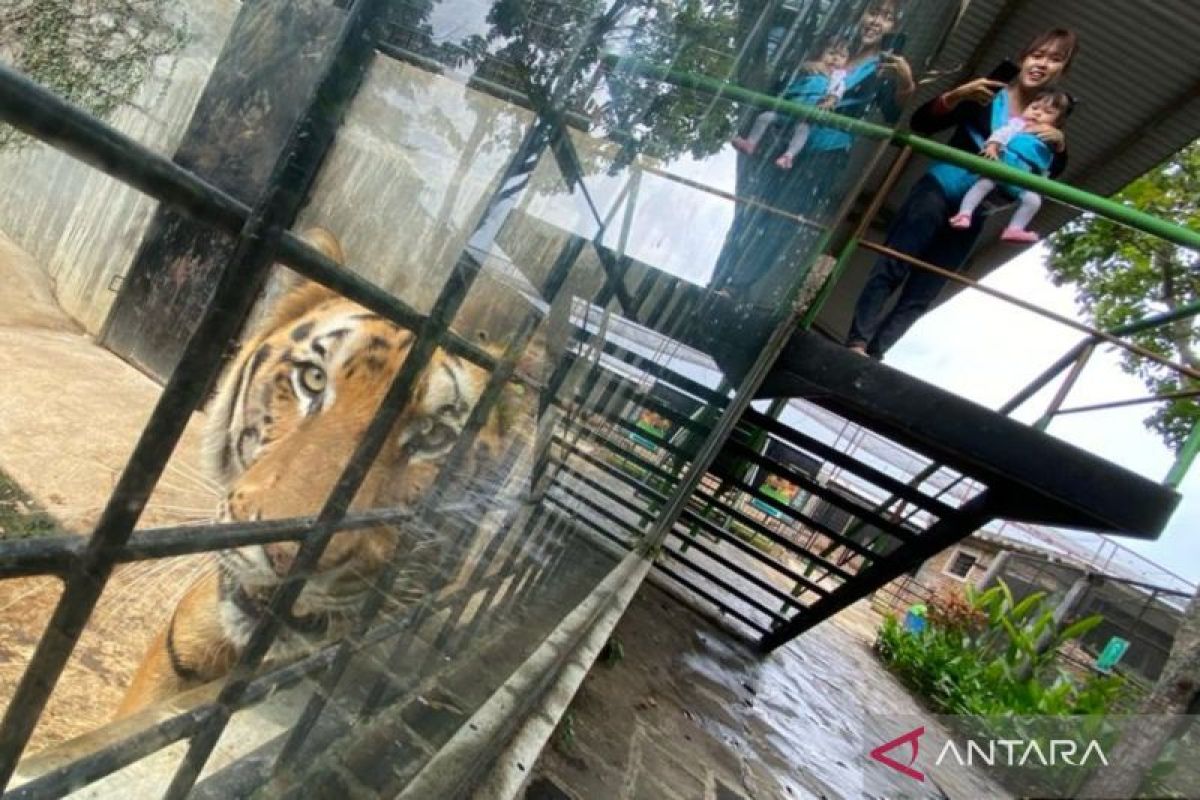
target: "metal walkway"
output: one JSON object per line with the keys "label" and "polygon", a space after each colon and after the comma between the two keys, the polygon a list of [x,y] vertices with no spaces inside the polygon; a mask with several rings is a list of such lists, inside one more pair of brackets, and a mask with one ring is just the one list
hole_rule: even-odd
{"label": "metal walkway", "polygon": [[[923,459],[929,466],[906,478],[890,473],[883,465],[750,408],[662,547],[656,568],[692,598],[753,636],[766,652],[778,647],[998,518],[1144,538],[1159,535],[1180,497],[1176,492],[1047,434],[832,343],[817,333],[797,330],[786,345],[755,398],[800,398]],[[636,546],[639,522],[654,517],[694,453],[685,432],[703,436],[708,427],[668,399],[672,392],[720,409],[728,400],[709,387],[607,340],[603,355],[625,366],[626,375],[595,369],[574,401],[607,411],[582,419],[559,440],[559,460],[550,495],[599,533],[628,547]],[[726,381],[738,383],[741,358],[719,307],[700,299],[698,289],[661,275],[664,290],[640,321],[647,326],[699,312],[705,325],[662,325],[722,366]],[[807,503],[782,502],[761,488],[765,474],[774,474],[801,488]],[[641,408],[672,421],[675,433],[660,437],[635,423]],[[822,466],[854,477],[834,485],[817,476]],[[846,486],[870,486],[889,499],[878,503]],[[590,333],[576,327],[576,339],[586,343]],[[807,470],[797,466],[798,459],[817,466]]]}

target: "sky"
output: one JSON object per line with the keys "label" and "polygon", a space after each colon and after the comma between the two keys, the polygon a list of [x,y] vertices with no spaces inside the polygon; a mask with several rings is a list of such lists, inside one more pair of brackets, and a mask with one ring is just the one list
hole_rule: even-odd
{"label": "sky", "polygon": [[[1079,340],[1082,334],[979,292],[964,291],[920,320],[888,355],[887,364],[980,403],[996,408]],[[1153,406],[1138,406],[1061,416],[1052,422],[1047,432],[1160,482],[1173,463],[1173,455],[1160,439],[1141,424]],[[1200,583],[1200,463],[1180,486],[1183,499],[1164,534],[1156,541],[1150,542],[1115,536],[1116,541],[1194,583]],[[1071,287],[1054,287],[1044,269],[1045,249],[1037,245],[998,269],[983,281],[987,285],[1078,320]],[[1142,397],[1149,393],[1139,380],[1121,371],[1116,347],[1102,347],[1093,356],[1063,407]],[[1055,383],[1026,404],[1014,417],[1030,423],[1045,409],[1054,390]]]}
{"label": "sky", "polygon": [[[998,407],[1082,338],[1082,333],[984,294],[966,290],[922,318],[888,354],[887,364],[991,408]],[[627,252],[642,261],[701,285],[706,283],[732,218],[732,202],[645,173],[638,189]],[[1141,423],[1153,406],[1142,406],[1065,415],[1052,421],[1048,432],[1156,481],[1162,481],[1174,461],[1171,451]],[[1200,467],[1199,463],[1180,486],[1182,500],[1165,532],[1155,542],[1113,536],[1114,540],[1194,584],[1200,584]],[[989,275],[983,283],[1080,322],[1071,288],[1052,285],[1043,266],[1047,251],[1041,245],[1029,249]],[[1140,381],[1122,371],[1115,347],[1097,348],[1064,407],[1143,397],[1149,393]],[[735,188],[735,154],[729,149],[700,161],[685,157],[670,163],[670,172],[728,192]],[[562,196],[550,194],[533,202],[532,213],[589,237],[595,230],[591,215],[580,202],[564,204]],[[610,208],[628,177],[600,176],[587,181],[593,197],[601,209]],[[1041,414],[1057,386],[1057,381],[1033,398],[1013,416],[1029,424]]]}

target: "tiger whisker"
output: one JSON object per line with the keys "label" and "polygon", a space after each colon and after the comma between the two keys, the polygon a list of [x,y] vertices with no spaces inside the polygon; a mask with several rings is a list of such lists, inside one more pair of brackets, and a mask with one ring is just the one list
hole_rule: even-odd
{"label": "tiger whisker", "polygon": [[167,465],[167,469],[175,471],[200,485],[208,486],[217,490],[221,489],[219,482],[194,465],[184,461],[172,459]]}

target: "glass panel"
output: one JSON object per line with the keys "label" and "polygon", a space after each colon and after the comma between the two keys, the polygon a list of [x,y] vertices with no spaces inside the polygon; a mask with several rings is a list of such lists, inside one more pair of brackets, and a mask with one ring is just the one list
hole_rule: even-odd
{"label": "glass panel", "polygon": [[[356,303],[277,271],[205,413],[211,433],[203,481],[219,485],[218,520],[229,524],[317,516],[357,447],[379,445],[349,509],[357,527],[333,535],[250,687],[199,787],[201,793],[241,797],[268,781],[268,793],[300,785],[395,794],[457,741],[475,741],[471,769],[444,776],[441,796],[457,796],[539,698],[539,689],[638,555],[666,552],[673,571],[706,597],[742,592],[728,605],[755,636],[786,619],[806,568],[839,582],[847,573],[808,552],[782,521],[808,512],[835,538],[862,499],[820,486],[821,443],[794,446],[743,425],[732,441],[788,467],[782,474],[748,473],[725,452],[704,476],[697,465],[747,405],[781,328],[810,302],[831,265],[823,255],[908,96],[882,38],[919,73],[944,35],[958,4],[947,1],[770,3],[762,14],[728,3],[450,1],[386,5],[378,49],[294,227],[358,279],[384,291]],[[246,648],[303,549],[288,537],[228,548],[229,530],[201,524],[191,539],[226,548],[197,583],[177,582],[138,680],[159,681],[147,697],[192,709],[210,701]],[[288,54],[261,71],[219,65],[210,85],[242,99],[262,94],[264,109],[289,100],[300,79],[279,67],[307,58]],[[166,375],[177,353],[156,346],[138,314],[108,345]],[[274,12],[277,25],[342,15],[324,3],[243,5],[244,14]],[[158,333],[181,345],[196,311],[149,303]],[[239,158],[240,141],[193,127],[213,163]],[[740,484],[762,496],[724,509],[729,526],[709,524],[723,488]],[[162,285],[189,277],[164,255],[147,272]],[[273,139],[276,149],[243,156],[259,178],[288,142]],[[158,712],[142,710],[103,745],[150,725]],[[331,46],[333,25],[324,24],[307,67]],[[776,545],[809,560],[794,570],[771,553]],[[817,107],[836,110],[850,125],[807,116]],[[380,404],[395,420],[366,436]],[[384,400],[393,379],[408,390]],[[683,504],[681,519],[665,519],[666,509]],[[172,636],[181,629],[213,647]],[[380,315],[407,314],[401,326]],[[191,286],[207,298],[211,282]]]}

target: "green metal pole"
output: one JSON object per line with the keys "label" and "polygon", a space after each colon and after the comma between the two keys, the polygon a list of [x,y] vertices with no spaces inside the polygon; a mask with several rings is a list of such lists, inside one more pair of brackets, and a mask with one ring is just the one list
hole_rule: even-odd
{"label": "green metal pole", "polygon": [[1200,451],[1200,424],[1193,424],[1191,431],[1177,455],[1175,461],[1163,482],[1167,486],[1173,489],[1178,489]]}
{"label": "green metal pole", "polygon": [[1148,316],[1110,329],[1107,332],[1113,335],[1123,335],[1161,326],[1200,314],[1200,299],[1170,311]]}
{"label": "green metal pole", "polygon": [[779,111],[817,125],[839,129],[866,138],[890,141],[940,161],[961,167],[982,176],[1033,191],[1085,211],[1091,212],[1181,246],[1200,251],[1200,232],[1158,218],[1119,203],[1053,180],[1039,176],[924,138],[909,131],[901,131],[764,94],[709,77],[663,67],[638,59],[624,59],[611,55],[604,58],[610,66],[629,71],[674,85],[720,95],[765,110]]}

